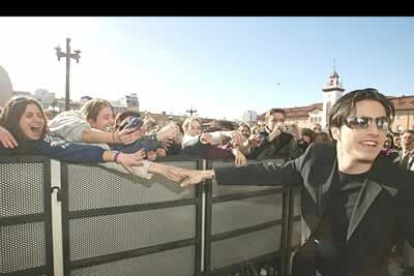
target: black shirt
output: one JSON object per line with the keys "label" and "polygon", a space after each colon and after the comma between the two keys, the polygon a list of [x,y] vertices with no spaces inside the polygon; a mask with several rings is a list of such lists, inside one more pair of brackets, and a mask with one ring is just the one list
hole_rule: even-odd
{"label": "black shirt", "polygon": [[324,275],[338,275],[338,269],[340,269],[340,264],[344,264],[346,253],[346,242],[349,223],[359,195],[364,182],[368,174],[368,172],[362,174],[352,175],[339,172],[339,178],[338,189],[336,189],[330,197],[326,214],[328,223],[323,226],[331,229],[324,229],[323,238],[321,235],[321,241],[319,253],[319,266],[318,270]]}

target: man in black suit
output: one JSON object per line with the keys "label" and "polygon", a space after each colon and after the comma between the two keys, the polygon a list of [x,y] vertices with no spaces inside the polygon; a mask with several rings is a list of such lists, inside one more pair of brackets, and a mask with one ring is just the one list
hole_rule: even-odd
{"label": "man in black suit", "polygon": [[214,170],[202,171],[180,170],[184,182],[180,185],[185,186],[199,183],[203,180],[215,178],[220,185],[296,185],[301,187],[302,220],[306,226],[302,231],[303,243],[294,257],[292,268],[292,275],[354,276],[367,276],[388,275],[388,257],[397,239],[403,238],[414,246],[414,173],[404,169],[379,154],[383,145],[395,112],[392,103],[383,95],[376,90],[371,88],[349,92],[341,97],[332,108],[329,118],[329,129],[335,145],[319,143],[311,145],[303,155],[296,159],[280,165],[264,163],[238,167],[218,168]]}
{"label": "man in black suit", "polygon": [[295,158],[301,155],[303,153],[299,147],[295,138],[292,134],[285,132],[285,123],[286,115],[284,109],[275,108],[271,108],[266,114],[265,118],[266,122],[266,126],[264,128],[259,134],[262,138],[260,145],[252,148],[251,152],[249,157],[254,159],[261,160],[265,158],[280,158],[286,160],[290,160]]}

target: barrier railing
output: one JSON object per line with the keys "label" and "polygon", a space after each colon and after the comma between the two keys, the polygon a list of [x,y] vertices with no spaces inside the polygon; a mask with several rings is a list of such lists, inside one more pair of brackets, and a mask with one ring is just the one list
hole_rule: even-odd
{"label": "barrier railing", "polygon": [[[150,180],[128,175],[95,165],[60,163],[58,186],[51,177],[50,159],[38,157],[11,157],[1,159],[0,166],[1,199],[0,218],[0,275],[97,275],[101,276],[134,275],[175,275],[179,276],[202,275],[258,275],[264,268],[266,275],[288,275],[291,250],[299,243],[300,229],[297,222],[299,213],[293,190],[274,186],[220,186],[215,183],[183,189],[176,183],[156,175]],[[162,163],[193,169],[204,169],[233,164],[229,162],[201,160],[186,157],[182,159],[174,158],[165,158]],[[51,188],[59,190],[59,196],[53,197],[52,204],[61,204],[58,220],[55,213],[52,220],[51,199]],[[61,228],[55,227],[52,241],[52,224],[61,224]],[[53,259],[53,248],[57,251]]]}
{"label": "barrier railing", "polygon": [[43,275],[47,276],[54,275],[52,241],[51,210],[51,201],[50,160],[42,157],[2,157],[0,160],[0,275],[5,276],[9,276],[34,275],[39,276]]}

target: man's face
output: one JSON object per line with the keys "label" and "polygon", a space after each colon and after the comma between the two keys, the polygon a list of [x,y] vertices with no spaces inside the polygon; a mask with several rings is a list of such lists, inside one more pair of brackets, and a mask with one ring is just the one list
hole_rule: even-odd
{"label": "man's face", "polygon": [[[386,130],[380,129],[375,125],[375,120],[371,120],[369,126],[365,129],[351,128],[344,124],[340,128],[334,127],[331,128],[332,135],[337,142],[338,159],[342,158],[342,163],[355,164],[362,164],[373,163],[373,162],[380,152],[386,139]],[[356,114],[351,114],[360,117],[368,117],[375,118],[386,117],[386,112],[384,107],[378,101],[370,100],[364,100],[356,103]]]}
{"label": "man's face", "polygon": [[104,131],[106,128],[111,127],[114,125],[114,116],[112,108],[110,106],[106,106],[100,110],[96,118],[96,120],[89,120],[89,124],[90,124],[92,128],[98,129]]}
{"label": "man's face", "polygon": [[268,120],[267,125],[270,130],[272,130],[276,127],[280,129],[281,130],[283,129],[285,120],[285,116],[282,113],[276,112],[272,114],[271,114]]}
{"label": "man's face", "polygon": [[410,151],[414,149],[414,134],[406,132],[402,135],[401,143],[402,149],[405,151]]}

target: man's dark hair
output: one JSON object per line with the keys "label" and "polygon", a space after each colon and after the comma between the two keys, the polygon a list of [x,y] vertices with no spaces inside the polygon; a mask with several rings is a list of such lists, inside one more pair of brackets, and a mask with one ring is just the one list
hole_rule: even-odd
{"label": "man's dark hair", "polygon": [[277,113],[281,113],[284,117],[285,119],[286,117],[286,113],[284,109],[278,108],[274,108],[270,109],[266,114],[265,119],[267,122],[269,118],[272,114]]}
{"label": "man's dark hair", "polygon": [[401,133],[403,134],[405,133],[414,134],[414,130],[410,129],[408,129],[404,131]]}
{"label": "man's dark hair", "polygon": [[[352,114],[356,114],[356,103],[360,101],[367,100],[373,100],[379,102],[385,109],[386,113],[386,117],[390,119],[390,122],[392,122],[394,118],[395,114],[395,110],[394,106],[390,100],[385,96],[379,92],[375,89],[371,88],[365,88],[367,89],[357,90],[352,91],[339,98],[338,100],[334,105],[329,115],[329,128],[333,127],[337,127],[339,128],[345,123],[345,119]],[[331,130],[329,130],[331,137],[332,138]]]}

